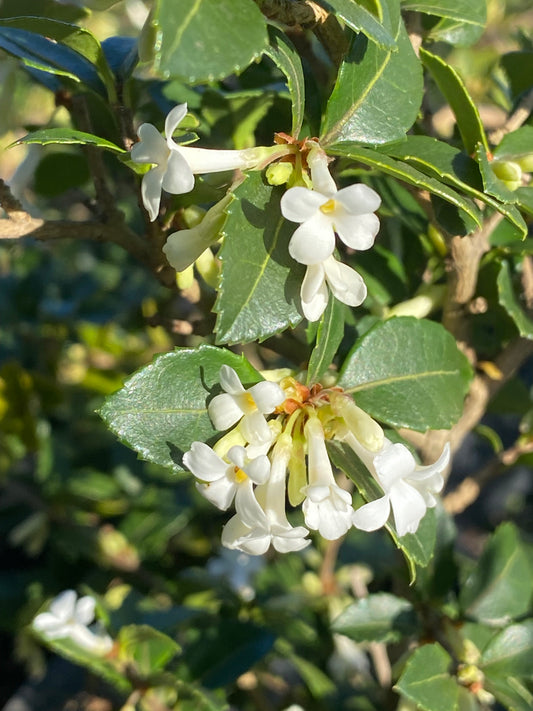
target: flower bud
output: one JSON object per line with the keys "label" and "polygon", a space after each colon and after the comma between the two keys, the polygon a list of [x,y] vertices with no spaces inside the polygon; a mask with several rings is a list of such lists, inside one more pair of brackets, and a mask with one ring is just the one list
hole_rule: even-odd
{"label": "flower bud", "polygon": [[522,170],[519,164],[516,162],[508,160],[495,160],[490,164],[494,173],[506,186],[510,190],[515,190],[521,185],[522,175]]}
{"label": "flower bud", "polygon": [[287,183],[291,177],[293,172],[293,165],[288,162],[278,162],[267,166],[265,174],[267,181],[270,185],[277,186],[282,185]]}

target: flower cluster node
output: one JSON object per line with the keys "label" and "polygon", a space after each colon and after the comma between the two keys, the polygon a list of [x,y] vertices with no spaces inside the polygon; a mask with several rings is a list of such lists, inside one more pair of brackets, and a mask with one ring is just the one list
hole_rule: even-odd
{"label": "flower cluster node", "polygon": [[[196,478],[198,491],[222,511],[234,505],[235,513],[223,529],[222,542],[225,547],[253,555],[265,553],[271,545],[279,552],[298,551],[309,545],[309,531],[316,531],[330,541],[345,535],[352,525],[366,531],[376,530],[387,523],[391,512],[399,536],[415,532],[428,508],[435,506],[436,496],[443,486],[442,474],[449,462],[450,453],[448,444],[435,464],[420,467],[405,444],[391,442],[374,419],[355,404],[352,398],[339,387],[324,388],[320,383],[308,387],[289,375],[278,382],[263,380],[246,389],[235,370],[224,364],[219,373],[223,392],[214,396],[208,405],[208,411],[214,425],[218,430],[228,430],[212,448],[201,442],[193,442],[182,461]],[[345,443],[366,467],[383,495],[354,510],[351,493],[336,481],[327,446],[328,439]],[[293,526],[287,518],[286,505],[287,494],[292,506],[301,506],[305,526]]]}

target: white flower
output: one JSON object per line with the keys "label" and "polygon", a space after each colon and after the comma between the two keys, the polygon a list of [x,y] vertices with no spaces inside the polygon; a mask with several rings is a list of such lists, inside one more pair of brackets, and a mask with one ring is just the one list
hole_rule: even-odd
{"label": "white flower", "polygon": [[245,448],[237,445],[230,448],[226,455],[229,462],[224,461],[217,453],[206,444],[201,442],[193,442],[189,451],[184,454],[183,463],[200,481],[196,485],[201,494],[221,510],[227,510],[234,498],[239,499],[245,487],[251,487],[252,483],[261,484],[267,481],[270,473],[270,462],[267,456],[262,455],[252,459],[248,458]]}
{"label": "white flower", "polygon": [[94,654],[105,655],[110,651],[113,645],[112,639],[106,634],[93,631],[87,627],[94,620],[95,600],[90,595],[78,599],[75,590],[65,590],[52,601],[48,612],[38,614],[33,621],[33,627],[46,638],[50,640],[68,638],[81,647]]}
{"label": "white flower", "polygon": [[226,579],[232,589],[236,591],[244,601],[250,601],[254,599],[255,595],[255,591],[251,581],[258,571],[264,566],[264,562],[261,558],[251,556],[237,550],[231,550],[226,548],[222,548],[219,555],[208,560],[207,565],[207,572],[214,577]]}
{"label": "white flower", "polygon": [[257,489],[257,499],[250,487],[236,504],[236,514],[225,526],[222,533],[222,544],[227,548],[240,550],[251,555],[260,555],[265,553],[271,545],[279,552],[284,553],[301,550],[311,543],[306,537],[309,533],[304,526],[292,527],[287,519],[285,509],[285,488],[286,472],[291,450],[292,442],[290,436],[281,435],[276,443],[272,456],[271,472],[268,482]]}
{"label": "white flower", "polygon": [[326,540],[336,540],[347,532],[351,526],[353,511],[351,494],[338,486],[335,481],[325,443],[322,425],[317,417],[311,417],[307,422],[304,428],[304,433],[307,441],[308,461],[308,476],[309,484],[301,490],[306,496],[302,506],[306,524],[310,529],[317,530]]}
{"label": "white flower", "polygon": [[263,156],[261,149],[228,150],[203,149],[176,144],[172,137],[174,132],[187,113],[187,103],[175,106],[167,116],[165,122],[165,138],[163,138],[155,126],[145,122],[137,129],[140,141],[132,147],[131,158],[134,162],[156,164],[153,168],[143,176],[141,188],[143,203],[150,216],[150,220],[154,221],[158,215],[162,189],[172,194],[181,194],[190,192],[194,186],[194,174],[218,172],[236,169],[254,168]]}
{"label": "white flower", "polygon": [[379,229],[379,219],[373,213],[382,204],[379,195],[369,187],[363,184],[355,184],[330,194],[326,194],[303,187],[293,187],[286,191],[281,199],[281,212],[286,219],[300,224],[293,234],[289,243],[289,252],[296,261],[306,265],[320,264],[332,255],[335,248],[335,232],[348,247],[358,250],[366,250],[372,246]]}
{"label": "white flower", "polygon": [[356,527],[366,531],[373,531],[385,525],[392,509],[396,529],[399,537],[409,533],[415,533],[427,509],[436,505],[435,495],[440,492],[444,484],[443,473],[450,461],[450,447],[447,443],[439,459],[431,465],[425,466],[418,465],[408,448],[400,443],[393,444],[386,438],[382,449],[375,456],[363,449],[353,436],[349,436],[344,439],[354,449],[382,487],[384,496],[364,505],[354,512],[353,522]]}
{"label": "white flower", "polygon": [[300,294],[303,314],[310,321],[317,321],[325,310],[329,299],[328,285],[336,299],[350,306],[358,306],[366,299],[367,289],[363,279],[357,272],[350,267],[336,260],[331,254],[322,262],[308,265],[301,287]]}
{"label": "white flower", "polygon": [[272,442],[272,433],[264,416],[271,413],[284,401],[285,397],[283,390],[277,383],[262,381],[245,390],[236,372],[230,366],[222,365],[220,372],[220,381],[222,388],[225,392],[214,397],[208,406],[208,412],[215,428],[219,430],[226,430],[241,420],[239,427],[246,441],[256,445]]}

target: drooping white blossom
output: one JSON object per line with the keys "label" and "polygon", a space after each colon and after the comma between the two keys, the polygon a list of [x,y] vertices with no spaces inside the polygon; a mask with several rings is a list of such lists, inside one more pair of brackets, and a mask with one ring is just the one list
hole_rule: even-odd
{"label": "drooping white blossom", "polygon": [[221,172],[229,170],[253,168],[265,153],[261,149],[225,150],[205,149],[177,144],[172,137],[174,132],[187,113],[187,103],[175,106],[168,114],[165,121],[165,137],[163,138],[155,126],[149,123],[143,123],[138,130],[140,141],[132,147],[131,158],[133,162],[155,164],[143,177],[141,188],[143,203],[150,216],[150,220],[154,221],[158,215],[162,190],[172,194],[181,194],[190,192],[194,186],[194,175],[206,173]]}
{"label": "drooping white blossom", "polygon": [[228,461],[224,461],[217,453],[206,444],[201,442],[193,442],[189,451],[184,454],[183,463],[200,481],[195,485],[202,495],[221,510],[227,510],[236,497],[237,501],[243,495],[243,491],[255,484],[261,484],[267,481],[270,473],[270,462],[267,456],[261,455],[254,458],[248,458],[246,448],[237,445],[230,448],[226,456]]}
{"label": "drooping white blossom", "polygon": [[353,511],[351,494],[337,485],[334,478],[332,468],[326,448],[323,429],[318,417],[311,417],[307,422],[304,428],[304,433],[307,441],[308,463],[308,485],[301,490],[307,496],[302,504],[306,525],[310,528],[319,532],[326,540],[335,540],[342,536],[351,528]]}
{"label": "drooping white blossom", "polygon": [[96,655],[105,655],[110,651],[113,645],[112,639],[106,634],[97,630],[88,628],[95,618],[95,600],[90,596],[85,596],[78,599],[75,590],[66,590],[57,596],[51,603],[48,611],[38,614],[33,621],[33,628],[49,640],[68,638],[80,647]]}
{"label": "drooping white blossom", "polygon": [[441,491],[444,484],[443,473],[450,462],[450,446],[446,444],[441,455],[436,462],[427,466],[418,465],[412,454],[406,446],[400,443],[393,443],[385,437],[383,448],[376,454],[369,452],[352,435],[348,435],[345,440],[354,450],[369,469],[384,491],[383,496],[362,506],[353,513],[353,524],[361,530],[372,531],[384,526],[392,510],[395,526],[399,537],[409,533],[415,533],[427,509],[436,506],[436,495]]}
{"label": "drooping white blossom", "polygon": [[284,401],[285,396],[281,387],[276,383],[264,380],[245,390],[235,370],[224,364],[220,370],[220,384],[225,392],[215,396],[208,405],[208,413],[216,429],[225,430],[239,422],[239,427],[246,441],[256,445],[272,442],[272,433],[264,416],[273,412]]}
{"label": "drooping white blossom", "polygon": [[332,254],[322,262],[308,265],[302,283],[300,292],[303,315],[310,321],[317,321],[321,316],[327,305],[329,297],[329,288],[336,299],[350,306],[359,306],[367,296],[367,289],[363,279],[354,269],[336,260]]}
{"label": "drooping white blossom", "polygon": [[257,498],[251,488],[247,489],[244,496],[236,503],[236,514],[224,527],[222,533],[222,544],[227,548],[240,550],[251,555],[260,555],[265,553],[271,545],[279,552],[284,553],[301,550],[309,545],[308,530],[302,526],[293,527],[288,521],[285,510],[286,478],[287,467],[291,450],[291,440],[289,436],[281,435],[274,446],[270,476],[267,482],[256,490]]}

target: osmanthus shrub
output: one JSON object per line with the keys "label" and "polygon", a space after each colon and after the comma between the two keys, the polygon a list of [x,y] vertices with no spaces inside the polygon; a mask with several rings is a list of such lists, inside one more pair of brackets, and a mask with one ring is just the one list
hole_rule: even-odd
{"label": "osmanthus shrub", "polygon": [[[254,688],[268,696],[268,679],[260,676],[278,656],[298,674],[298,682],[271,701],[273,710],[298,702],[306,708],[468,710],[502,707],[524,711],[533,707],[531,664],[525,663],[533,647],[531,552],[512,523],[503,523],[489,538],[476,566],[453,552],[455,529],[440,500],[454,453],[485,412],[491,397],[509,382],[532,351],[531,293],[533,285],[527,221],[533,212],[533,189],[528,182],[533,153],[533,128],[528,125],[533,79],[520,78],[515,54],[531,67],[531,42],[501,58],[500,87],[510,118],[500,131],[487,135],[481,115],[460,74],[447,59],[453,46],[469,47],[480,39],[486,23],[485,1],[333,0],[156,0],[137,38],[111,37],[101,43],[87,27],[86,10],[50,0],[47,17],[0,9],[0,48],[19,59],[33,81],[42,83],[70,113],[70,125],[47,124],[16,143],[78,147],[93,179],[92,218],[84,223],[25,219],[22,207],[6,192],[1,227],[51,241],[77,229],[81,237],[120,244],[166,286],[180,292],[180,345],[137,370],[99,409],[106,426],[143,459],[166,468],[212,504],[222,547],[247,556],[266,556],[267,566],[282,566],[283,555],[307,569],[308,588],[300,588],[303,631],[280,623],[270,599],[273,584],[239,599],[231,613],[236,649],[223,643],[229,621],[220,617],[205,632],[210,655],[198,645],[206,628],[184,604],[185,629],[177,632],[119,614],[123,600],[112,588],[100,598],[64,591],[32,622],[35,633],[53,649],[114,682],[129,698],[124,708],[255,708],[241,676],[253,668]],[[454,118],[454,134],[445,140],[431,114],[445,104]],[[346,662],[344,678],[324,663],[326,647]],[[530,430],[524,427],[514,446],[515,460],[530,451]],[[406,560],[399,571],[385,538],[374,532],[383,527]],[[367,551],[368,581],[362,584],[357,549]],[[310,612],[325,618],[329,637],[311,621]],[[311,662],[301,656],[305,637],[314,648]],[[287,599],[302,582],[286,583]],[[99,11],[114,3],[93,3]]]}

